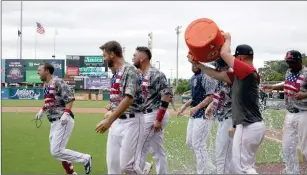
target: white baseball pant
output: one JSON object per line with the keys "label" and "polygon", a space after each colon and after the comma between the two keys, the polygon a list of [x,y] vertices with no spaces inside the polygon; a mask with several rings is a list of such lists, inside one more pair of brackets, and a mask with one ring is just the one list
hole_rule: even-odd
{"label": "white baseball pant", "polygon": [[216,141],[216,160],[217,174],[229,174],[230,172],[230,168],[231,164],[230,164],[232,157],[232,151],[233,137],[229,137],[229,129],[233,127],[231,118],[227,118],[229,119],[224,119],[223,121],[219,121],[217,132]]}
{"label": "white baseball pant", "polygon": [[142,171],[139,166],[140,164],[141,149],[142,149],[144,142],[144,118],[143,113],[136,113],[134,118],[118,119],[114,121],[109,130],[107,144],[107,151],[106,156],[107,160],[108,174],[121,174],[121,170],[126,174],[142,174]]}
{"label": "white baseball pant", "polygon": [[256,159],[256,153],[258,149],[264,138],[265,128],[264,122],[262,120],[261,122],[257,122],[246,126],[241,125],[236,125],[236,128],[233,140],[232,159],[232,164],[231,173],[234,174],[257,174],[255,167]]}
{"label": "white baseball pant", "polygon": [[283,152],[283,159],[285,163],[285,169],[287,174],[300,174],[299,166],[298,149],[298,125],[300,116],[299,113],[293,113],[287,112],[286,115],[283,128],[282,148]]}
{"label": "white baseball pant", "polygon": [[89,160],[90,159],[90,155],[70,150],[65,148],[67,144],[73,129],[74,125],[74,119],[70,118],[67,123],[63,127],[60,120],[55,121],[51,123],[50,133],[49,137],[50,145],[50,151],[53,157],[54,156],[57,160],[61,161],[74,162],[86,164]]}
{"label": "white baseball pant", "polygon": [[304,112],[299,112],[298,114],[300,117],[298,127],[299,146],[302,153],[306,161],[307,159],[307,126],[306,128],[307,122],[307,111],[302,111]]}
{"label": "white baseball pant", "polygon": [[164,144],[164,129],[169,119],[169,114],[170,113],[166,112],[162,121],[162,131],[155,133],[152,127],[154,122],[155,122],[157,116],[158,110],[154,110],[153,112],[146,114],[144,114],[145,132],[144,139],[145,137],[145,142],[142,149],[141,161],[140,168],[143,170],[145,166],[146,158],[147,153],[150,151],[154,158],[156,163],[156,170],[157,174],[168,174],[168,167],[167,158],[163,144]]}
{"label": "white baseball pant", "polygon": [[193,151],[196,156],[197,166],[197,174],[208,174],[214,171],[215,167],[212,163],[212,161],[207,151],[206,142],[207,139],[210,134],[211,129],[214,122],[213,120],[206,120],[202,118],[190,118],[188,123],[187,130],[187,134],[186,143],[191,150]]}

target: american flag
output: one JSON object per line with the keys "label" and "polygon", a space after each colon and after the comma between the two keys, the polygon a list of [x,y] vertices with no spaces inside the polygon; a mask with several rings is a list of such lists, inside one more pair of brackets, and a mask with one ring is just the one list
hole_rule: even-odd
{"label": "american flag", "polygon": [[286,76],[286,80],[284,86],[284,91],[286,96],[289,97],[293,97],[294,95],[295,94],[300,91],[300,87],[302,82],[303,82],[303,77],[299,75],[301,74],[299,73],[290,73]]}
{"label": "american flag", "polygon": [[44,105],[43,109],[45,110],[50,108],[54,105],[55,99],[55,86],[53,85],[47,85],[46,83],[44,90]]}
{"label": "american flag", "polygon": [[38,22],[36,22],[37,24],[37,28],[36,32],[40,34],[44,34],[45,32],[45,30],[43,26]]}

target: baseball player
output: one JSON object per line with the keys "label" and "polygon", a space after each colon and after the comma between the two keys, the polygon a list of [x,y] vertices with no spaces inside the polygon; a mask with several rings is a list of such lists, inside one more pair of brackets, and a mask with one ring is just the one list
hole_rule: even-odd
{"label": "baseball player", "polygon": [[260,77],[253,65],[253,49],[248,45],[239,45],[236,49],[235,55],[232,55],[230,47],[231,41],[231,37],[229,33],[224,33],[225,42],[220,50],[221,57],[233,71],[225,71],[219,72],[203,65],[198,62],[194,62],[191,55],[188,57],[190,62],[191,62],[199,67],[211,77],[232,84],[232,111],[233,127],[229,131],[230,137],[234,134],[233,138],[232,161],[231,173],[239,173],[256,174],[255,166],[256,158],[256,153],[260,144],[262,143],[264,137],[265,127],[259,108],[259,89]]}
{"label": "baseball player", "polygon": [[62,161],[62,165],[66,171],[67,174],[75,174],[73,167],[71,162],[83,163],[85,168],[85,173],[88,174],[91,172],[92,158],[89,154],[85,154],[70,150],[65,148],[66,146],[74,126],[74,115],[71,111],[72,106],[75,99],[70,88],[63,80],[59,78],[53,77],[54,68],[51,64],[47,63],[41,63],[38,68],[38,73],[41,79],[44,83],[44,105],[42,109],[37,113],[35,119],[40,120],[45,112],[47,117],[51,124],[49,140],[50,140],[50,152],[57,160]]}
{"label": "baseball player", "polygon": [[186,142],[189,148],[195,153],[197,162],[197,174],[205,174],[214,173],[215,169],[216,169],[211,160],[207,151],[206,144],[207,139],[210,134],[211,128],[214,122],[213,120],[204,119],[204,115],[206,107],[212,102],[212,95],[217,85],[217,81],[211,78],[204,73],[203,74],[199,68],[192,64],[192,70],[194,74],[191,79],[191,93],[192,99],[186,102],[178,111],[177,116],[180,116],[185,110],[188,106],[191,106],[190,117],[187,128],[187,135]]}
{"label": "baseball player", "polygon": [[133,60],[134,66],[140,70],[142,95],[144,100],[144,108],[145,132],[145,142],[142,150],[140,166],[143,170],[145,166],[146,156],[150,148],[152,154],[155,159],[156,163],[156,172],[159,174],[168,174],[168,170],[167,159],[165,151],[163,144],[164,140],[164,129],[166,126],[169,119],[169,115],[167,111],[171,98],[170,98],[172,93],[170,87],[168,86],[166,76],[160,71],[156,68],[151,65],[150,62],[152,55],[150,50],[146,47],[137,47],[135,52],[133,56]]}
{"label": "baseball player", "polygon": [[299,161],[297,152],[297,148],[300,141],[301,151],[306,158],[307,154],[307,139],[306,141],[307,133],[306,126],[307,122],[306,118],[307,114],[307,69],[302,63],[302,58],[301,53],[295,50],[292,50],[287,52],[285,59],[289,67],[286,73],[286,77],[284,82],[280,84],[271,86],[263,86],[263,89],[267,91],[278,90],[284,90],[285,98],[285,102],[287,110],[283,130],[283,142],[282,146],[283,150],[283,156],[285,164],[285,168],[284,172],[287,174],[300,174]]}
{"label": "baseball player", "polygon": [[[217,174],[230,174],[230,164],[232,156],[232,143],[233,137],[229,136],[228,132],[232,127],[232,116],[231,99],[232,101],[231,95],[232,91],[231,84],[223,81],[219,81],[218,85],[215,91],[213,96],[213,100],[207,108],[205,116],[208,117],[213,116],[219,121],[218,126],[216,140],[216,160]],[[229,68],[222,58],[220,58],[214,62],[216,62],[216,70],[220,72],[221,71],[227,71]]]}
{"label": "baseball player", "polygon": [[142,104],[143,102],[141,94],[141,90],[139,82],[140,78],[136,67],[126,62],[123,57],[122,47],[117,41],[109,41],[100,47],[103,53],[104,58],[111,69],[115,71],[111,81],[110,100],[110,111],[107,112],[104,120],[97,124],[96,128],[96,132],[103,133],[110,128],[108,135],[107,146],[107,160],[108,174],[121,174],[121,170],[126,174],[142,174],[142,171],[139,166],[140,162],[140,156],[144,141],[143,142],[144,130],[144,119],[142,111]]}

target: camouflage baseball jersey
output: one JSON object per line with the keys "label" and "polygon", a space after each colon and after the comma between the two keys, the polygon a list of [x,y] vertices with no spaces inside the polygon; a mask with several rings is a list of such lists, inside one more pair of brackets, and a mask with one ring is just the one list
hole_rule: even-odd
{"label": "camouflage baseball jersey", "polygon": [[134,100],[133,104],[128,107],[124,113],[130,113],[141,112],[142,110],[142,105],[143,101],[141,93],[140,82],[140,77],[138,72],[136,68],[132,65],[126,62],[114,73],[114,74],[111,81],[110,102],[110,107],[113,112],[118,106],[125,96],[125,95],[129,95],[133,97],[135,99]]}
{"label": "camouflage baseball jersey", "polygon": [[296,73],[292,73],[289,68],[289,70],[287,70],[286,75],[286,79],[284,85],[285,103],[287,107],[287,110],[291,112],[296,110],[298,109],[303,110],[307,110],[307,99],[300,100],[296,100],[294,97],[294,96],[297,92],[301,91],[306,93],[307,91],[307,68],[305,67],[303,67],[303,68],[300,72]]}
{"label": "camouflage baseball jersey", "polygon": [[71,90],[64,80],[59,78],[54,77],[49,84],[45,83],[44,86],[44,105],[43,110],[47,112],[46,113],[48,118],[58,118],[62,116],[64,112],[66,104],[75,100],[74,96]]}
{"label": "camouflage baseball jersey", "polygon": [[162,95],[171,95],[172,97],[172,92],[167,82],[166,76],[156,68],[152,66],[151,66],[146,74],[142,75],[140,72],[141,80],[141,82],[142,96],[144,100],[144,109],[154,109],[152,110],[159,108],[161,100]]}
{"label": "camouflage baseball jersey", "polygon": [[213,104],[212,109],[214,117],[218,118],[219,121],[221,121],[225,119],[226,117],[230,118],[232,116],[231,99],[231,87],[232,85],[227,83],[223,81],[219,81],[218,85],[214,93],[213,98]]}
{"label": "camouflage baseball jersey", "polygon": [[[214,79],[208,76],[207,74],[201,72],[193,75],[191,79],[191,92],[192,102],[190,106],[190,107],[194,107],[201,103],[205,98],[213,94],[215,89],[216,89],[217,83],[218,82]],[[203,118],[204,114],[206,108],[203,108],[198,111],[192,116],[190,117],[197,118]]]}

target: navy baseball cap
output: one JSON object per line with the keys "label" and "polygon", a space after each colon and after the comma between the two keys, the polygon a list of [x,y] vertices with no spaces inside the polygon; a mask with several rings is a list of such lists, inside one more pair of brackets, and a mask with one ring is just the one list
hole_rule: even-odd
{"label": "navy baseball cap", "polygon": [[240,45],[239,44],[236,48],[234,56],[236,57],[236,56],[240,55],[253,56],[254,54],[252,47],[248,45],[244,44]]}
{"label": "navy baseball cap", "polygon": [[295,50],[291,50],[287,52],[285,57],[285,61],[289,62],[287,61],[293,62],[300,61],[302,60],[302,56],[300,52]]}

